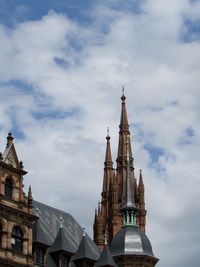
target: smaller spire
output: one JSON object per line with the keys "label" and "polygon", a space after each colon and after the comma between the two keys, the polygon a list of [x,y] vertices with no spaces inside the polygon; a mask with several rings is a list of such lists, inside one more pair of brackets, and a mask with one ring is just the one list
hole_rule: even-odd
{"label": "smaller spire", "polygon": [[32,191],[31,185],[29,185],[28,194],[28,205],[29,207],[33,207],[33,203],[31,202],[33,202]]}
{"label": "smaller spire", "polygon": [[7,138],[7,143],[6,148],[8,148],[13,142],[14,137],[13,137],[11,132],[9,132]]}
{"label": "smaller spire", "polygon": [[105,161],[104,163],[105,167],[112,167],[113,163],[112,162],[112,157],[111,153],[110,140],[111,139],[109,133],[109,127],[107,128],[107,132],[106,141],[107,139],[106,150]]}
{"label": "smaller spire", "polygon": [[64,227],[63,226],[63,219],[62,214],[59,219],[60,221],[60,228]]}

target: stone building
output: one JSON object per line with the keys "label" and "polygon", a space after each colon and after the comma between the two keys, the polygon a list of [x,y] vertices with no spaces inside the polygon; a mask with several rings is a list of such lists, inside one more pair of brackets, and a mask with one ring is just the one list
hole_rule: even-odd
{"label": "stone building", "polygon": [[117,167],[114,171],[110,146],[110,135],[106,137],[107,141],[102,196],[102,200],[98,210],[95,215],[94,230],[94,241],[90,238],[70,214],[46,205],[37,201],[33,201],[31,187],[29,187],[28,196],[23,192],[23,176],[27,173],[23,167],[23,163],[18,158],[13,141],[12,133],[8,134],[6,147],[4,152],[0,154],[0,267],[29,267],[33,266],[54,267],[124,267],[128,266],[137,267],[153,267],[157,263],[158,259],[154,256],[149,238],[145,235],[146,214],[144,196],[144,186],[141,170],[139,176],[139,183],[134,173],[134,165],[131,148],[129,127],[126,110],[125,97],[126,96],[122,95],[122,106],[119,136],[119,143],[117,161]]}

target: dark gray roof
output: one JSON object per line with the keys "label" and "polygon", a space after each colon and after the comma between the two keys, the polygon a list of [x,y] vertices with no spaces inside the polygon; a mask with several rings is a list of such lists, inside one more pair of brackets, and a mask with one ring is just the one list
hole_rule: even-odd
{"label": "dark gray roof", "polygon": [[127,255],[145,255],[149,256],[154,257],[152,249],[151,244],[147,236],[141,231],[140,231],[138,227],[134,226],[127,226],[129,225],[122,227],[121,229],[114,237],[111,244],[111,252],[112,256]]}
{"label": "dark gray roof", "polygon": [[33,225],[33,243],[37,242],[41,244],[43,244],[47,246],[50,246],[50,243],[49,245],[47,238],[46,240],[46,236],[43,230],[43,229],[40,224],[41,224],[40,221],[41,221],[39,217],[36,222]]}
{"label": "dark gray roof", "polygon": [[69,239],[76,249],[78,248],[82,235],[83,231],[79,224],[76,221],[70,214],[57,209],[36,201],[33,201],[33,208],[35,212],[36,207],[38,210],[38,214],[40,222],[40,226],[44,234],[46,240],[48,244],[53,245],[54,242],[60,227],[60,218],[62,215],[63,221],[63,228],[65,231],[65,233]]}
{"label": "dark gray roof", "polygon": [[91,250],[91,248],[89,244],[89,240],[88,236],[83,236],[78,249],[76,253],[73,258],[74,261],[82,260],[83,259],[87,259],[95,262],[96,261],[97,261],[99,257],[99,252],[97,248],[97,251]]}
{"label": "dark gray roof", "polygon": [[60,228],[59,230],[56,238],[53,245],[49,248],[49,253],[54,253],[59,251],[63,251],[70,254],[74,254],[76,251],[76,249],[67,236],[63,228]]}
{"label": "dark gray roof", "polygon": [[[54,243],[59,231],[60,227],[60,216],[63,220],[63,231],[66,238],[74,248],[76,252],[77,251],[83,234],[83,230],[74,218],[70,214],[36,201],[33,201],[33,209],[36,214],[36,207],[38,210],[38,214],[39,218],[38,220],[39,224],[39,228],[35,227],[33,230],[34,242],[38,242],[43,244],[47,244],[49,247],[48,252],[50,251]],[[99,255],[99,251],[95,243],[91,239],[90,237],[86,235],[87,237],[88,244],[92,252]],[[49,252],[47,256],[47,267],[57,267],[51,256]],[[73,266],[73,261],[72,264]]]}
{"label": "dark gray roof", "polygon": [[107,245],[105,245],[103,250],[101,254],[99,259],[95,265],[95,267],[102,267],[106,266],[117,267],[116,263],[114,261],[109,248]]}

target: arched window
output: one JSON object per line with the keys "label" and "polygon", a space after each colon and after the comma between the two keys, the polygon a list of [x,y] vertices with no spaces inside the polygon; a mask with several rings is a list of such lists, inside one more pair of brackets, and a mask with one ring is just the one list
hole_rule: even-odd
{"label": "arched window", "polygon": [[2,243],[3,229],[2,224],[0,222],[0,247],[2,247]]}
{"label": "arched window", "polygon": [[23,248],[23,234],[20,228],[16,226],[13,228],[11,242],[12,248],[14,251],[19,252],[21,253]]}
{"label": "arched window", "polygon": [[6,177],[5,184],[5,196],[9,198],[12,198],[13,185],[12,180],[8,177],[7,179]]}

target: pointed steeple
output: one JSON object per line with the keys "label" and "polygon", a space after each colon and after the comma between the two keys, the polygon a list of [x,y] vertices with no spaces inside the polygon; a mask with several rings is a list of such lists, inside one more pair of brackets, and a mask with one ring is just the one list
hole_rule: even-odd
{"label": "pointed steeple", "polygon": [[134,190],[132,188],[130,173],[130,168],[129,149],[129,139],[127,136],[126,145],[126,182],[125,195],[124,202],[122,208],[123,217],[124,221],[124,225],[136,225],[136,214],[138,211],[138,209],[135,204]]}
{"label": "pointed steeple", "polygon": [[[130,134],[128,120],[126,108],[126,101],[125,103],[126,98],[124,94],[124,87],[121,99],[122,100],[121,109],[121,115],[119,129],[119,140],[118,147],[117,164],[117,168],[118,170],[125,166],[126,164],[126,142],[127,136],[130,136]],[[129,140],[129,148],[130,164],[133,169],[133,162],[131,145],[130,138]]]}
{"label": "pointed steeple", "polygon": [[106,199],[107,199],[108,195],[109,187],[114,174],[113,164],[112,159],[111,149],[110,142],[109,128],[107,128],[107,134],[106,138],[107,142],[106,143],[106,151],[105,155],[104,170],[103,186],[102,193],[102,201]]}

